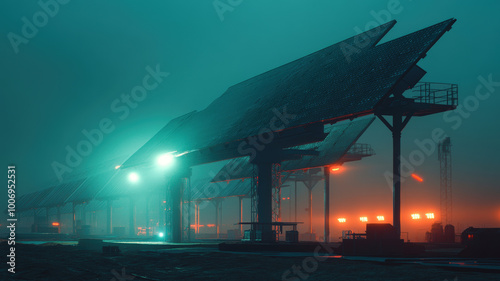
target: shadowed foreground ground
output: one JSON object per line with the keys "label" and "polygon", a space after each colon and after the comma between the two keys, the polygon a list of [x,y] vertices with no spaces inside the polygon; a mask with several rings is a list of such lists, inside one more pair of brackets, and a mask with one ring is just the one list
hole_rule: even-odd
{"label": "shadowed foreground ground", "polygon": [[[137,246],[131,247],[123,246],[121,255],[112,257],[104,256],[98,252],[78,250],[76,246],[46,244],[37,245],[16,244],[16,274],[7,273],[6,263],[3,262],[0,280],[117,280],[239,280],[281,280],[285,271],[300,267],[307,257],[276,257],[253,254],[241,254],[218,252],[215,246],[156,250],[146,251],[139,251]],[[434,267],[417,265],[388,265],[371,262],[365,262],[331,259],[314,264],[312,256],[305,264],[310,273],[306,272],[302,269],[300,274],[290,273],[285,280],[414,280],[460,281],[500,280],[500,274],[494,273],[451,271]],[[7,252],[7,246],[4,241],[0,246],[2,254]]]}

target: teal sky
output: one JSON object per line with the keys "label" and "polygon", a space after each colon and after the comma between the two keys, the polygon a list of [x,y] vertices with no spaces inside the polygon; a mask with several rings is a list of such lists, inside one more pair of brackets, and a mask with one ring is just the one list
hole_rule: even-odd
{"label": "teal sky", "polygon": [[[23,17],[33,21],[33,15],[42,10],[36,1],[10,1],[3,1],[0,11],[0,75],[2,114],[1,160],[3,165],[13,164],[17,166],[18,192],[24,193],[45,188],[58,181],[51,164],[55,161],[65,163],[66,146],[74,147],[85,138],[81,131],[96,129],[103,118],[111,118],[116,130],[106,135],[76,169],[84,169],[106,160],[127,157],[140,147],[171,119],[190,111],[203,109],[231,85],[335,43],[356,34],[356,27],[364,31],[366,24],[373,21],[381,23],[394,19],[399,21],[383,41],[395,38],[453,17],[458,19],[451,31],[445,34],[419,65],[428,72],[423,81],[459,83],[459,103],[475,93],[479,76],[500,82],[500,1],[399,1],[398,14],[389,14],[390,18],[376,16],[393,1],[339,1],[243,0],[220,18],[211,0],[145,1],[72,1],[59,7],[59,11],[25,43],[19,44],[17,55],[9,39],[9,32],[22,36]],[[441,128],[452,138],[455,207],[458,215],[471,220],[480,216],[484,224],[500,224],[500,186],[498,179],[500,151],[497,146],[500,140],[498,112],[500,87],[496,86],[488,99],[481,101],[477,109],[456,129],[439,114],[412,120],[403,134],[403,155],[407,156],[417,148],[413,140],[428,138],[434,128]],[[382,173],[391,169],[391,134],[380,121],[376,121],[360,141],[372,144],[378,155],[359,163],[349,165],[349,172],[339,176],[339,198],[358,198],[360,209],[365,199],[378,200],[390,209],[392,198]],[[143,82],[147,66],[156,67],[171,74],[122,120],[110,109],[113,101]],[[436,153],[415,170],[425,178],[425,185],[408,180],[403,189],[403,198],[418,198],[433,206],[439,203],[439,168]],[[423,201],[404,199],[409,208]]]}

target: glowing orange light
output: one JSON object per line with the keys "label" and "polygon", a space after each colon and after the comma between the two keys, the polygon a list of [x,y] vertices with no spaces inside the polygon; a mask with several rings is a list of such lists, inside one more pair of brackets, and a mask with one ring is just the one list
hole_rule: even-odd
{"label": "glowing orange light", "polygon": [[427,213],[425,214],[427,218],[428,219],[434,219],[435,218],[434,213]]}
{"label": "glowing orange light", "polygon": [[415,220],[421,219],[421,218],[420,214],[414,213],[416,214],[411,214],[412,219]]}
{"label": "glowing orange light", "polygon": [[166,201],[163,201],[163,203],[166,203]]}
{"label": "glowing orange light", "polygon": [[207,224],[207,227],[215,227],[215,224]]}
{"label": "glowing orange light", "polygon": [[412,173],[414,174],[411,174],[412,177],[419,182],[423,182],[423,178],[422,178],[416,174]]}
{"label": "glowing orange light", "polygon": [[368,220],[368,218],[366,217],[360,217],[360,221],[363,222],[367,222]]}
{"label": "glowing orange light", "polygon": [[345,223],[346,222],[346,218],[338,218],[339,223]]}
{"label": "glowing orange light", "polygon": [[385,220],[384,216],[377,216],[377,220],[380,221],[384,221]]}
{"label": "glowing orange light", "polygon": [[122,165],[119,165],[115,166],[115,169],[119,169],[121,166]]}
{"label": "glowing orange light", "polygon": [[290,200],[290,197],[287,197],[287,200]]}
{"label": "glowing orange light", "polygon": [[333,172],[339,171],[340,169],[340,167],[332,167],[331,170]]}
{"label": "glowing orange light", "polygon": [[57,222],[53,222],[52,225],[54,226],[58,226],[61,225]]}

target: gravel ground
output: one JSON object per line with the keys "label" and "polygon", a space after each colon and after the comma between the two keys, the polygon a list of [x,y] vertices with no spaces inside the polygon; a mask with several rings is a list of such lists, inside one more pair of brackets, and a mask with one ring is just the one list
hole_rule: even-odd
{"label": "gravel ground", "polygon": [[[16,274],[7,272],[7,263],[3,263],[0,280],[86,280],[111,280],[115,281],[126,280],[252,280],[350,280],[417,280],[456,281],[500,280],[500,273],[489,273],[452,271],[434,267],[408,264],[398,265],[388,265],[379,263],[354,261],[339,259],[327,259],[319,262],[314,256],[290,257],[276,257],[264,255],[220,252],[214,246],[165,250],[157,250],[139,251],[139,247],[120,246],[122,253],[117,256],[106,256],[98,252],[80,250],[75,246],[47,244],[41,245],[16,244]],[[7,253],[8,247],[4,241],[0,245],[1,253]]]}

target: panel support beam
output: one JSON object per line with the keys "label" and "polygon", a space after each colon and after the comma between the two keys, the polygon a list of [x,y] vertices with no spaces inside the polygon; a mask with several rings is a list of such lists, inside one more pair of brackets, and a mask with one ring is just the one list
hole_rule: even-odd
{"label": "panel support beam", "polygon": [[135,237],[136,235],[136,207],[134,202],[134,198],[130,197],[129,206],[129,236],[131,237]]}
{"label": "panel support beam", "polygon": [[239,237],[243,237],[243,224],[241,224],[243,216],[243,197],[239,197],[239,224]]}
{"label": "panel support beam", "polygon": [[409,114],[405,116],[403,121],[403,114],[395,109],[392,114],[392,125],[381,115],[377,113],[377,117],[391,130],[393,139],[393,174],[392,172],[393,180],[393,225],[397,232],[399,236],[401,235],[401,216],[400,212],[401,208],[401,135],[402,131],[406,126],[410,120],[413,114]]}
{"label": "panel support beam", "polygon": [[258,210],[258,221],[261,225],[260,226],[262,242],[275,242],[275,235],[273,232],[271,223],[272,223],[272,162],[262,162],[257,164],[258,174],[257,190]]}
{"label": "panel support beam", "polygon": [[[170,221],[171,229],[170,228],[171,235],[171,242],[176,243],[181,243],[182,241],[182,198],[183,180],[180,175],[175,175],[170,178],[169,189],[170,200],[171,206],[170,205],[171,211]],[[166,222],[168,226],[169,221],[167,216]],[[165,235],[166,238],[169,235]]]}
{"label": "panel support beam", "polygon": [[108,235],[111,235],[112,233],[112,200],[107,200],[107,211],[106,209],[107,217],[107,221],[106,230]]}
{"label": "panel support beam", "polygon": [[73,235],[76,235],[76,214],[75,207],[76,203],[74,202],[72,202],[72,223]]}

